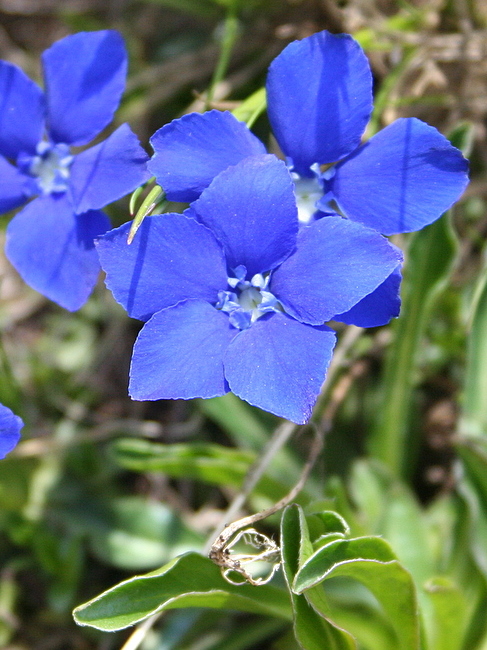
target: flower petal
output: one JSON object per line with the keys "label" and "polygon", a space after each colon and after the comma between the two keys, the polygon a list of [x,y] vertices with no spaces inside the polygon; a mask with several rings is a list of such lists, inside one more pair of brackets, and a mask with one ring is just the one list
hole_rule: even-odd
{"label": "flower petal", "polygon": [[372,80],[369,63],[359,44],[346,34],[334,34],[324,31],[289,44],[270,66],[267,82],[268,112],[272,128],[282,151],[292,160],[295,171],[304,176],[311,176],[310,166],[315,163],[323,164],[337,161],[354,150],[359,144],[372,110]]}
{"label": "flower petal", "polygon": [[100,269],[93,239],[106,231],[110,226],[109,220],[102,212],[92,211],[79,215],[75,215],[69,202],[65,196],[57,197],[48,195],[35,199],[13,218],[7,229],[6,253],[8,258],[27,284],[63,307],[71,311],[79,309],[87,300],[97,280]]}
{"label": "flower petal", "polygon": [[158,312],[144,325],[135,343],[131,367],[129,391],[132,398],[138,400],[209,398],[225,394],[229,391],[223,369],[223,355],[229,343],[238,331],[230,326],[228,316],[206,302],[198,300],[190,300]]}
{"label": "flower petal", "polygon": [[21,418],[13,413],[10,409],[2,404],[0,404],[0,459],[5,458],[6,454],[10,452],[17,444],[20,438],[20,432],[24,425],[24,424]]}
{"label": "flower petal", "polygon": [[298,229],[297,210],[293,183],[285,164],[274,156],[264,155],[246,159],[218,175],[197,201],[191,206],[199,221],[211,229],[224,248],[229,269],[234,269],[240,265],[246,266],[249,277],[272,269],[286,258],[294,248]]}
{"label": "flower petal", "polygon": [[92,32],[81,32],[67,37],[55,43],[43,53],[42,58],[45,78],[49,133],[53,142],[74,145],[88,144],[111,121],[120,101],[124,89],[127,69],[127,56],[123,40],[117,31],[104,30]]}
{"label": "flower petal", "polygon": [[0,155],[0,214],[13,209],[23,204],[31,194],[29,179]]}
{"label": "flower petal", "polygon": [[305,423],[310,417],[327,370],[335,343],[335,333],[326,327],[312,327],[301,323],[282,314],[275,314],[259,319],[247,329],[242,331],[231,343],[224,358],[225,374],[232,392],[253,405],[299,424]]}
{"label": "flower petal", "polygon": [[334,316],[333,320],[365,328],[376,327],[387,324],[391,319],[399,316],[401,303],[400,296],[401,268],[399,265],[387,279],[372,292],[361,300],[348,311],[342,314]]}
{"label": "flower petal", "polygon": [[163,188],[169,200],[185,202],[191,202],[198,198],[202,192],[221,171],[247,157],[266,153],[265,147],[256,136],[230,113],[212,110],[202,114],[192,113],[175,120],[159,129],[150,140],[155,152],[149,164],[149,169]]}
{"label": "flower petal", "polygon": [[330,183],[330,189],[339,206],[345,215],[387,235],[418,230],[435,220],[459,198],[468,183],[468,163],[459,150],[452,146],[445,137],[434,128],[415,118],[401,118],[382,130],[350,157],[337,166],[335,175]]}
{"label": "flower petal", "polygon": [[289,313],[302,322],[316,325],[328,321],[338,313],[343,313],[377,288],[392,272],[402,260],[401,252],[375,231],[338,217],[329,216],[321,219],[301,229],[298,238],[297,251],[274,272],[271,280],[270,289]]}
{"label": "flower petal", "polygon": [[80,213],[88,210],[101,208],[131,192],[148,179],[150,175],[146,168],[147,155],[140,145],[137,137],[127,124],[123,124],[103,142],[83,152],[76,156],[71,167],[70,188],[76,210]]}
{"label": "flower petal", "polygon": [[0,60],[0,154],[8,158],[16,159],[20,152],[33,154],[43,135],[45,109],[43,92],[23,71],[13,64]]}
{"label": "flower petal", "polygon": [[210,231],[204,226],[180,214],[165,214],[145,218],[132,243],[127,246],[127,238],[131,223],[126,224],[108,233],[96,243],[102,267],[107,274],[106,283],[116,299],[132,317],[146,320],[156,312],[187,299],[200,299],[216,303],[219,291],[227,287],[227,275],[224,257],[221,248]]}

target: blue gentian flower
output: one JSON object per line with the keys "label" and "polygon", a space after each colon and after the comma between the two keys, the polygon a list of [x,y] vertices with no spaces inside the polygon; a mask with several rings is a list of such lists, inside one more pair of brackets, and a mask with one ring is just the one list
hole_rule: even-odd
{"label": "blue gentian flower", "polygon": [[107,285],[130,316],[146,321],[135,344],[131,367],[129,393],[138,400],[209,398],[231,391],[250,403],[300,424],[308,420],[325,376],[335,342],[335,333],[324,324],[336,315],[347,311],[376,289],[401,262],[401,253],[376,231],[340,217],[328,217],[299,230],[293,180],[284,163],[271,155],[251,156],[217,175],[185,214],[164,214],[145,218],[131,246],[126,245],[129,223],[100,237],[97,246]]}
{"label": "blue gentian flower", "polygon": [[23,426],[23,422],[21,418],[17,416],[7,407],[0,403],[0,459],[3,459],[17,444],[20,438],[20,432]]}
{"label": "blue gentian flower", "polygon": [[147,157],[128,125],[122,125],[104,141],[75,155],[70,148],[86,145],[110,123],[117,108],[124,88],[127,66],[127,57],[122,37],[114,30],[74,34],[57,42],[42,54],[45,85],[45,93],[15,65],[0,60],[0,213],[20,206],[32,197],[36,196],[10,223],[7,230],[6,255],[25,281],[34,288],[67,309],[76,311],[87,299],[100,273],[93,239],[111,228],[108,219],[99,209],[133,190],[149,177],[145,165]]}
{"label": "blue gentian flower", "polygon": [[[468,164],[459,150],[434,128],[415,118],[399,119],[361,146],[361,139],[372,112],[372,78],[368,61],[360,46],[347,34],[334,35],[324,31],[288,45],[270,66],[267,83],[268,114],[276,138],[293,173],[301,222],[306,223],[312,218],[334,214],[337,207],[342,215],[388,235],[417,230],[434,221],[460,197],[468,182]],[[204,114],[189,114],[162,127],[151,139],[155,154],[148,165],[170,200],[194,201],[217,173],[245,157],[264,152],[264,146],[247,128],[229,113],[210,111]],[[345,322],[365,327],[382,325],[398,314],[400,306],[399,293],[401,275],[398,267],[378,290],[340,319]]]}

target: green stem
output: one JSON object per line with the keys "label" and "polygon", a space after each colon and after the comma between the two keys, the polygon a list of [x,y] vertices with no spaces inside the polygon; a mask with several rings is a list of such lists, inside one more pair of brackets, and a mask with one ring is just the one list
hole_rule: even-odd
{"label": "green stem", "polygon": [[14,410],[18,414],[21,407],[21,390],[12,369],[8,356],[4,347],[3,341],[0,336],[0,402],[4,403]]}
{"label": "green stem", "polygon": [[232,3],[229,8],[224,22],[219,57],[207,94],[205,104],[205,110],[208,110],[212,103],[217,85],[222,81],[226,74],[233,49],[238,36],[239,26],[239,22],[236,14],[235,3]]}

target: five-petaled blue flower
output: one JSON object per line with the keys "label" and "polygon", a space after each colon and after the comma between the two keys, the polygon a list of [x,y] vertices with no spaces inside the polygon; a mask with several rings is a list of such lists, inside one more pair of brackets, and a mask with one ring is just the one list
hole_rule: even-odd
{"label": "five-petaled blue flower", "polygon": [[21,418],[17,416],[7,407],[0,403],[0,459],[3,459],[17,444],[20,438],[20,432],[23,426],[23,422]]}
{"label": "five-petaled blue flower", "polygon": [[108,233],[96,242],[101,264],[107,275],[106,284],[131,316],[146,321],[135,344],[131,367],[129,393],[137,400],[209,398],[231,391],[250,403],[300,424],[308,420],[326,373],[336,336],[324,323],[346,311],[377,288],[401,262],[401,253],[376,231],[340,217],[323,218],[300,230],[292,178],[284,163],[270,154],[249,157],[219,174],[184,214],[168,214],[145,218],[132,245],[125,244],[130,223]]}
{"label": "five-petaled blue flower", "polygon": [[8,225],[6,250],[8,258],[28,284],[65,308],[76,311],[86,301],[99,275],[99,265],[93,240],[111,227],[107,218],[99,209],[130,192],[147,179],[146,155],[128,125],[122,125],[104,141],[76,155],[71,154],[70,147],[86,145],[111,122],[124,88],[127,66],[127,56],[121,36],[112,30],[75,34],[60,40],[42,54],[45,83],[45,93],[15,65],[0,60],[0,213],[16,208],[38,194]]}
{"label": "five-petaled blue flower", "polygon": [[[268,115],[276,138],[293,173],[301,221],[337,212],[387,235],[418,230],[435,220],[458,199],[468,183],[468,164],[459,150],[434,128],[415,118],[400,119],[385,128],[362,146],[361,139],[372,112],[372,78],[367,58],[357,42],[346,34],[334,35],[324,31],[288,45],[270,66],[267,82]],[[151,139],[155,154],[148,166],[170,200],[189,202],[195,200],[220,171],[246,157],[265,152],[264,145],[243,125],[228,112],[210,111],[204,114],[189,114],[162,127]],[[384,285],[343,319],[347,322],[366,327],[384,324],[399,311],[400,270],[396,268]],[[383,309],[384,301],[395,304],[395,314]]]}

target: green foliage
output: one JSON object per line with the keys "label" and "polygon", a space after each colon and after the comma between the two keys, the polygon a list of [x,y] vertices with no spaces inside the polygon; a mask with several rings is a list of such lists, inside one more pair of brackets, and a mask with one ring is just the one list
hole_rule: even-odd
{"label": "green foliage", "polygon": [[[245,477],[256,457],[252,452],[224,447],[220,445],[199,443],[186,444],[164,445],[141,440],[121,439],[112,444],[112,455],[115,462],[128,469],[139,471],[163,472],[169,476],[190,478],[214,485],[240,487],[244,481]],[[256,493],[267,497],[272,500],[278,500],[285,492],[285,485],[269,477],[265,477],[255,486]]]}
{"label": "green foliage", "polygon": [[111,631],[124,628],[166,609],[185,607],[204,607],[220,609],[235,609],[241,611],[274,615],[285,619],[289,618],[289,610],[287,600],[284,593],[274,587],[266,586],[256,589],[248,585],[236,587],[224,581],[217,567],[208,559],[194,553],[188,553],[172,561],[160,569],[144,576],[137,576],[121,583],[87,603],[75,609],[74,616],[77,623],[81,625],[89,625],[98,629]]}
{"label": "green foliage", "polygon": [[[255,525],[281,546],[282,566],[269,585],[230,585],[202,550],[228,504],[243,490],[249,470],[262,459],[280,421],[231,395],[203,401],[136,404],[125,395],[130,351],[137,329],[101,286],[83,310],[68,315],[25,287],[2,262],[0,398],[27,421],[20,447],[0,463],[0,647],[28,648],[31,644],[87,648],[122,647],[128,631],[108,637],[95,631],[116,631],[142,623],[153,628],[140,641],[140,650],[298,650],[483,650],[487,649],[487,267],[485,263],[485,158],[474,135],[483,128],[480,118],[477,125],[461,122],[450,132],[450,141],[471,157],[472,186],[460,206],[423,231],[396,241],[405,251],[402,315],[391,327],[363,332],[342,358],[315,424],[328,426],[326,409],[337,401],[323,455],[301,492],[285,510]],[[459,80],[472,78],[470,54],[485,25],[476,17],[481,3],[467,3],[460,13],[454,2],[417,7],[405,2],[373,2],[364,14],[360,2],[327,3],[245,0],[142,0],[124,5],[114,25],[102,3],[90,10],[55,7],[43,17],[43,39],[71,30],[122,28],[132,56],[129,89],[122,111],[142,139],[173,118],[209,103],[217,85],[215,107],[230,110],[273,148],[264,118],[266,64],[286,41],[323,27],[346,32],[351,21],[361,27],[354,35],[371,56],[375,80],[375,109],[366,135],[370,136],[396,116],[415,115],[445,130],[461,115],[477,115]],[[246,512],[254,512],[281,499],[297,482],[308,452],[309,434],[301,429],[276,454],[246,500]],[[38,65],[38,15],[16,15],[5,17],[5,52],[34,70]],[[131,206],[141,218],[160,198],[157,188],[150,197],[137,190]],[[128,221],[127,199],[108,209],[115,224]],[[89,601],[75,609],[76,628],[69,610],[83,599]],[[456,55],[456,38],[466,46]]]}
{"label": "green foliage", "polygon": [[[414,465],[414,439],[412,445],[407,435],[411,419],[413,389],[416,382],[418,361],[426,326],[434,304],[447,285],[458,259],[459,245],[458,238],[452,227],[450,214],[445,214],[442,218],[411,236],[407,247],[402,294],[401,317],[396,321],[393,342],[388,351],[383,379],[381,406],[374,431],[369,442],[370,453],[385,463],[395,472],[405,473]],[[463,149],[467,155],[471,146],[472,126],[467,124],[459,127],[451,134],[452,141]]]}

